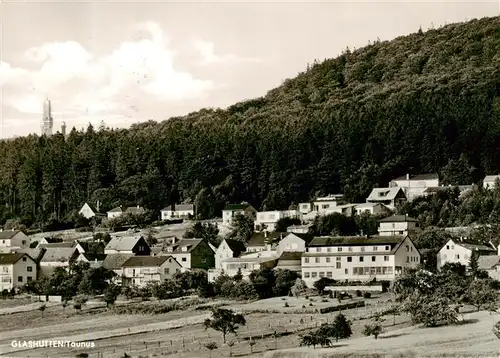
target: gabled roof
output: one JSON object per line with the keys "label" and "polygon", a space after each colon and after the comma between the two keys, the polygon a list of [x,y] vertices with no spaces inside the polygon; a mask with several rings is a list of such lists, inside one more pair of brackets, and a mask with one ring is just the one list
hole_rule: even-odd
{"label": "gabled roof", "polygon": [[107,245],[106,244],[105,250],[126,251],[131,251],[142,238],[141,236],[131,237],[133,236],[125,236],[123,237],[113,237]]}
{"label": "gabled roof", "polygon": [[25,253],[0,253],[0,265],[10,265],[14,264],[18,261],[24,256],[26,256],[30,258],[30,259],[34,261],[30,256]]}
{"label": "gabled roof", "polygon": [[95,207],[87,202],[86,203],[85,202],[83,206],[82,204],[82,210],[84,206],[87,205],[91,210],[94,214],[98,214],[100,212],[95,208],[97,207]]}
{"label": "gabled roof", "polygon": [[80,254],[81,255],[86,259],[89,261],[104,261],[107,255],[105,254],[97,254],[87,253],[88,252]]}
{"label": "gabled roof", "polygon": [[45,251],[40,261],[43,262],[69,262],[76,250],[76,248],[72,247],[44,247]]}
{"label": "gabled roof", "polygon": [[72,248],[76,246],[75,242],[56,242],[52,243],[44,244],[39,244],[38,247],[43,248]]}
{"label": "gabled roof", "polygon": [[377,201],[394,200],[399,193],[400,192],[404,194],[404,193],[401,187],[393,187],[389,188],[373,188],[370,194],[367,199],[367,201]]}
{"label": "gabled roof", "polygon": [[16,252],[23,253],[24,253],[31,257],[34,261],[39,262],[43,256],[45,249],[43,248],[38,247],[36,248],[23,248],[16,250]]}
{"label": "gabled roof", "polygon": [[410,217],[406,215],[394,215],[380,220],[379,222],[389,223],[396,222],[418,222],[418,220],[414,218]]}
{"label": "gabled roof", "polygon": [[122,267],[158,267],[162,265],[166,261],[169,259],[172,260],[176,260],[171,256],[132,256],[122,264]]}
{"label": "gabled roof", "polygon": [[143,207],[137,206],[133,206],[135,207],[127,207],[125,211],[127,213],[136,214],[140,214],[145,212],[145,209]]}
{"label": "gabled roof", "polygon": [[[422,174],[412,175],[408,176],[411,178],[408,180],[417,181],[430,180],[434,180],[439,179],[439,178],[438,174],[434,173],[429,173],[431,174]],[[407,180],[406,174],[397,178],[393,179],[393,181],[400,181]]]}
{"label": "gabled roof", "polygon": [[388,245],[393,247],[405,240],[406,236],[376,236],[372,237],[360,236],[343,237],[339,236],[340,237],[315,237],[308,245],[308,247],[336,246],[356,246],[379,245]]}
{"label": "gabled roof", "polygon": [[452,240],[455,244],[463,247],[470,250],[475,251],[485,251],[496,252],[497,250],[489,246],[478,244],[468,241],[452,239]]}
{"label": "gabled roof", "polygon": [[76,240],[74,245],[78,244],[82,247],[85,252],[87,253],[90,251],[94,251],[91,249],[100,248],[104,249],[105,246],[103,242],[91,241],[80,241]]}
{"label": "gabled roof", "polygon": [[285,232],[271,232],[267,233],[267,237],[266,237],[264,232],[255,232],[257,233],[253,233],[251,237],[246,246],[248,247],[251,246],[265,246],[266,240],[267,239],[270,243],[273,241],[280,239],[280,238],[290,234],[291,233]]}
{"label": "gabled roof", "polygon": [[0,240],[6,240],[10,239],[18,233],[21,231],[17,230],[13,230],[15,231],[10,230],[6,230],[4,231],[0,231]]}
{"label": "gabled roof", "polygon": [[493,182],[498,178],[500,178],[500,175],[486,175],[484,179],[482,180],[485,181]]}
{"label": "gabled roof", "polygon": [[282,253],[278,260],[280,261],[285,260],[293,260],[300,261],[303,253],[301,252],[292,252],[286,251]]}
{"label": "gabled roof", "polygon": [[224,211],[228,211],[245,210],[249,208],[255,209],[249,204],[247,203],[244,203],[240,204],[228,204],[224,207]]}
{"label": "gabled roof", "polygon": [[103,267],[109,270],[116,270],[121,268],[123,263],[125,262],[131,257],[136,256],[133,254],[107,254],[103,262]]}
{"label": "gabled roof", "polygon": [[[188,253],[194,250],[203,240],[204,239],[181,239],[181,240],[173,245],[172,245],[174,248],[173,253]],[[187,250],[183,251],[182,248],[187,246]]]}
{"label": "gabled roof", "polygon": [[311,242],[314,238],[314,236],[313,234],[297,233],[288,233],[285,238],[289,236],[290,235],[294,235],[305,241],[306,245]]}
{"label": "gabled roof", "polygon": [[109,211],[108,212],[108,213],[112,213],[123,212],[122,208],[120,207],[116,207],[114,208]]}
{"label": "gabled roof", "polygon": [[493,268],[500,263],[500,256],[496,255],[483,255],[478,257],[478,269],[481,270],[489,270]]}
{"label": "gabled roof", "polygon": [[[192,204],[176,204],[174,208],[175,211],[194,211],[194,205]],[[172,206],[170,205],[161,210],[162,211],[172,211]]]}
{"label": "gabled roof", "polygon": [[225,239],[226,242],[229,247],[232,251],[233,253],[233,257],[237,257],[240,256],[241,253],[246,251],[246,248],[244,243],[240,241],[232,239]]}

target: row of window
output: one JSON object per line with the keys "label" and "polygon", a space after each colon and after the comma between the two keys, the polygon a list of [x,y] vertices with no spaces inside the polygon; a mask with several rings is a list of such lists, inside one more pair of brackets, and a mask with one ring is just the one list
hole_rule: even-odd
{"label": "row of window", "polygon": [[[393,274],[393,269],[390,265],[386,267],[355,267],[351,270],[353,275],[380,275]],[[303,272],[303,278],[321,278],[325,277],[329,278],[333,278],[333,271],[322,271],[318,272],[312,271],[314,272]],[[344,274],[347,275],[349,274],[349,268],[344,268]]]}
{"label": "row of window", "polygon": [[[9,273],[9,267],[7,266],[3,266],[2,268],[2,272],[5,273]],[[27,266],[27,272],[33,272],[33,267],[31,266]]]}
{"label": "row of window", "polygon": [[[339,265],[341,261],[341,257],[325,257],[327,258],[319,257],[315,257],[314,259],[314,263],[321,263],[321,259],[325,259],[325,263],[330,263],[332,258],[335,258],[335,260]],[[377,256],[371,256],[371,260],[372,262],[376,262],[377,260]],[[310,262],[310,258],[309,257],[305,257],[304,259],[304,263],[308,263]],[[353,257],[349,256],[347,256],[347,262],[351,262],[353,261]],[[359,262],[364,262],[364,256],[359,256],[358,258]],[[389,256],[383,256],[383,261],[387,262],[388,260],[389,262]],[[382,255],[378,257],[382,258]]]}
{"label": "row of window", "polygon": [[[460,259],[460,255],[458,254],[456,254],[454,255],[455,259],[459,260]],[[443,254],[443,259],[446,260],[447,260],[447,254]],[[468,260],[469,258],[467,254],[464,257],[465,260]],[[453,257],[453,255],[450,256]]]}
{"label": "row of window", "polygon": [[[306,248],[307,253],[308,252],[333,252],[333,248],[331,247],[318,247],[310,249],[314,249],[313,250],[309,250],[310,248]],[[343,252],[343,247],[337,247],[335,252]],[[390,251],[391,249],[389,245],[384,246],[384,251]],[[354,251],[352,246],[350,246],[346,248],[348,252],[352,252]],[[378,251],[378,246],[373,246],[370,251]],[[365,247],[361,246],[359,251],[363,252],[365,251]],[[407,251],[408,249],[408,244],[407,246]]]}

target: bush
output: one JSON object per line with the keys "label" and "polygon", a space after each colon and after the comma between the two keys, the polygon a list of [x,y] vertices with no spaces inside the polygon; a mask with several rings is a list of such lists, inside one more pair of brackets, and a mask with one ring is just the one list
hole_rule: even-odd
{"label": "bush", "polygon": [[369,292],[364,292],[363,294],[363,298],[367,299],[371,298],[371,293]]}
{"label": "bush", "polygon": [[356,297],[361,297],[362,296],[362,292],[360,290],[356,290],[355,294],[356,292]]}
{"label": "bush", "polygon": [[494,325],[492,330],[495,335],[499,340],[500,338],[500,321],[498,322]]}

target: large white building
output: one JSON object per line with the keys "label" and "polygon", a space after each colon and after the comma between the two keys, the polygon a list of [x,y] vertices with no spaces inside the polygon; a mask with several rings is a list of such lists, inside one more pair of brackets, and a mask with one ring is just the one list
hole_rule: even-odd
{"label": "large white building", "polygon": [[473,251],[477,252],[478,256],[485,256],[496,255],[497,251],[492,247],[487,246],[483,245],[479,245],[462,240],[458,239],[450,239],[440,250],[437,255],[437,269],[440,270],[443,265],[447,263],[458,263],[467,267],[469,267],[470,259]]}
{"label": "large white building", "polygon": [[302,278],[308,287],[313,287],[314,282],[323,277],[339,280],[366,281],[375,279],[392,281],[407,269],[417,267],[420,262],[420,254],[409,237],[401,236],[371,237],[358,237],[315,237],[308,245],[302,256]]}
{"label": "large white building", "polygon": [[439,187],[439,179],[438,174],[425,174],[413,175],[407,174],[392,180],[389,184],[390,188],[394,187],[398,187],[402,188],[408,200],[410,201],[418,197],[426,195],[425,194],[426,189],[435,187]]}
{"label": "large white building", "polygon": [[182,266],[171,256],[133,256],[122,264],[122,283],[125,285],[134,285],[140,287],[144,287],[150,283],[155,283],[160,284],[169,278],[170,278],[176,273],[181,272]]}
{"label": "large white building", "polygon": [[419,221],[406,215],[394,215],[383,219],[379,221],[379,226],[378,231],[380,236],[405,236],[414,234],[417,230]]}
{"label": "large white building", "polygon": [[300,212],[297,210],[285,210],[281,211],[278,210],[274,211],[257,212],[256,220],[254,224],[256,230],[261,231],[259,230],[275,231],[277,222],[281,219],[286,218],[292,218],[300,220],[301,216]]}

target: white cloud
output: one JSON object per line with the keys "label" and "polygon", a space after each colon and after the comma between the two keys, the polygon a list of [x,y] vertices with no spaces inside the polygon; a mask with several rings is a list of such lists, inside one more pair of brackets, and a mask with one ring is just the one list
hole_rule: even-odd
{"label": "white cloud", "polygon": [[215,47],[214,43],[208,41],[200,40],[195,40],[193,44],[194,50],[202,57],[201,63],[204,65],[225,63],[248,62],[261,62],[260,58],[246,57],[241,57],[234,54],[215,54]]}
{"label": "white cloud", "polygon": [[125,42],[109,54],[101,57],[94,56],[76,41],[70,41],[44,44],[27,50],[24,57],[35,66],[35,70],[17,67],[5,62],[0,63],[0,83],[3,87],[3,105],[11,106],[19,112],[26,114],[40,114],[42,101],[47,94],[53,101],[55,111],[73,115],[91,115],[114,116],[115,120],[122,117],[116,112],[131,105],[128,101],[132,98],[136,99],[153,97],[159,101],[181,101],[185,99],[202,98],[215,87],[212,81],[195,78],[191,73],[178,70],[174,63],[175,52],[169,46],[169,42],[161,28],[155,22],[148,22],[137,25],[137,30],[146,31],[148,36]]}

